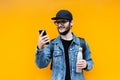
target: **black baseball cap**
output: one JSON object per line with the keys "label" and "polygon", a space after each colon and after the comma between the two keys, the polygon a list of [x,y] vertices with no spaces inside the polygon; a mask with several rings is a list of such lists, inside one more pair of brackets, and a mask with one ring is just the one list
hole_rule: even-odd
{"label": "black baseball cap", "polygon": [[73,17],[71,13],[72,12],[70,12],[67,10],[59,10],[56,15],[56,17],[51,18],[52,20],[61,19],[66,19],[71,21],[73,18]]}

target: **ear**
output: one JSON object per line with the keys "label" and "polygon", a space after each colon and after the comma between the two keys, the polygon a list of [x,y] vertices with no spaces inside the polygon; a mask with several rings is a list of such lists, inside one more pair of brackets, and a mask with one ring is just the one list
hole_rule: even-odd
{"label": "ear", "polygon": [[70,24],[72,27],[73,25],[73,19]]}

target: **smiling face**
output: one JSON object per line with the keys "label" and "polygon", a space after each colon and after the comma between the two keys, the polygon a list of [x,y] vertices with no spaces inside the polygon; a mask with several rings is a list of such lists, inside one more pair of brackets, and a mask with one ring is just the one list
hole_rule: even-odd
{"label": "smiling face", "polygon": [[58,31],[60,34],[61,35],[66,35],[70,30],[72,25],[72,21],[71,21],[64,19],[57,19],[54,23],[56,24]]}

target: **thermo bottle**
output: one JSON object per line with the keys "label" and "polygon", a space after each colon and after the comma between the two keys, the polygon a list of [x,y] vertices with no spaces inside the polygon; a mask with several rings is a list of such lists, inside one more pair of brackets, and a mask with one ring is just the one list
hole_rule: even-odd
{"label": "thermo bottle", "polygon": [[[78,61],[83,59],[82,50],[82,48],[80,46],[77,56],[77,64],[78,62]],[[81,69],[76,66],[76,71],[77,73],[81,73],[82,71],[82,69]]]}

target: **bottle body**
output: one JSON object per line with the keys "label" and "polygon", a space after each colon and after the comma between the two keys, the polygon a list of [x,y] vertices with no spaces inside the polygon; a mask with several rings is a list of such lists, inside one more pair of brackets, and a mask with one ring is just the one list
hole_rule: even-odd
{"label": "bottle body", "polygon": [[[77,56],[77,63],[81,60],[83,59],[82,50],[82,48],[80,46]],[[82,69],[81,69],[76,66],[76,71],[77,73],[81,73],[82,71]]]}

